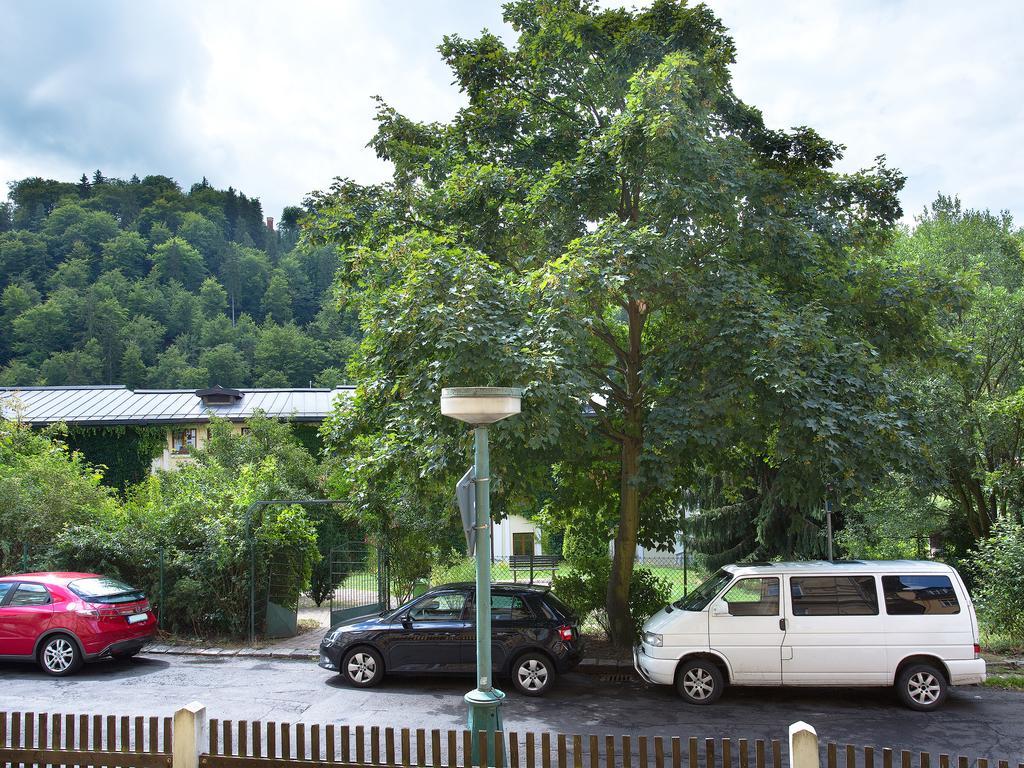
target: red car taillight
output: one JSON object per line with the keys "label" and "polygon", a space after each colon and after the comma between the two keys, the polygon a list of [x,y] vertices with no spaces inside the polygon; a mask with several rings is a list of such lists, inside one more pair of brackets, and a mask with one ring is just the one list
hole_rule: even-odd
{"label": "red car taillight", "polygon": [[561,640],[565,642],[571,642],[574,636],[573,629],[569,626],[562,626],[557,629]]}
{"label": "red car taillight", "polygon": [[117,610],[111,606],[102,604],[84,603],[77,604],[74,610],[78,614],[86,617],[98,619],[103,618],[116,618],[119,614]]}
{"label": "red car taillight", "polygon": [[979,660],[980,656],[980,650],[981,652],[980,644],[976,643],[973,645],[974,653],[974,658]]}

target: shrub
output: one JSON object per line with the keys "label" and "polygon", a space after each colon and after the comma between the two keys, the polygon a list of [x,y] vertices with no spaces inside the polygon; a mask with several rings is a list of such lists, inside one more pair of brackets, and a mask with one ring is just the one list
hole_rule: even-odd
{"label": "shrub", "polygon": [[[608,636],[610,629],[604,609],[607,601],[607,586],[610,578],[611,560],[606,556],[602,558],[590,558],[586,563],[576,566],[564,573],[559,571],[553,582],[553,588],[558,597],[577,613],[582,623],[588,620],[595,621]],[[632,574],[630,586],[630,605],[635,637],[639,637],[645,620],[668,603],[671,596],[671,584],[639,565]]]}
{"label": "shrub", "polygon": [[1015,521],[1004,519],[997,522],[991,529],[990,536],[979,544],[975,553],[973,569],[976,580],[976,602],[979,618],[988,632],[1008,634],[1015,643],[1024,643],[1024,526]]}

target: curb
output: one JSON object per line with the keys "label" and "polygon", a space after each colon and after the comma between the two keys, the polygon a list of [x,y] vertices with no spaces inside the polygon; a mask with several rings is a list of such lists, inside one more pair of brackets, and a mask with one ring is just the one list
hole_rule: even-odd
{"label": "curb", "polygon": [[[266,659],[316,661],[319,657],[319,652],[308,649],[280,648],[250,648],[234,649],[224,648],[155,644],[145,648],[142,654],[187,656],[218,657],[262,658]],[[633,665],[631,661],[615,659],[584,658],[575,671],[587,674],[633,673]]]}

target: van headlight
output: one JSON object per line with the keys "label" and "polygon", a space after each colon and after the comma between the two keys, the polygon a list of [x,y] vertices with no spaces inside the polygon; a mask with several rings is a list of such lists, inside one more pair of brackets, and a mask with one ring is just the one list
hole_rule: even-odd
{"label": "van headlight", "polygon": [[643,642],[648,645],[658,647],[663,646],[663,635],[645,631],[643,635]]}

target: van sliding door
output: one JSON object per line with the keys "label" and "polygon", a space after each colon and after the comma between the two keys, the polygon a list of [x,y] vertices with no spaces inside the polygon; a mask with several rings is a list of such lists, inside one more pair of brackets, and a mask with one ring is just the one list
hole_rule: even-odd
{"label": "van sliding door", "polygon": [[709,642],[712,649],[721,653],[730,663],[734,683],[771,685],[781,683],[781,647],[785,633],[781,627],[780,579],[776,576],[742,578],[735,582],[722,599],[714,602],[709,611]]}
{"label": "van sliding door", "polygon": [[790,575],[786,577],[788,590],[786,611],[787,630],[783,648],[782,673],[783,685],[882,685],[890,683],[886,671],[885,631],[883,618],[880,614],[876,578],[868,574],[813,576]]}

